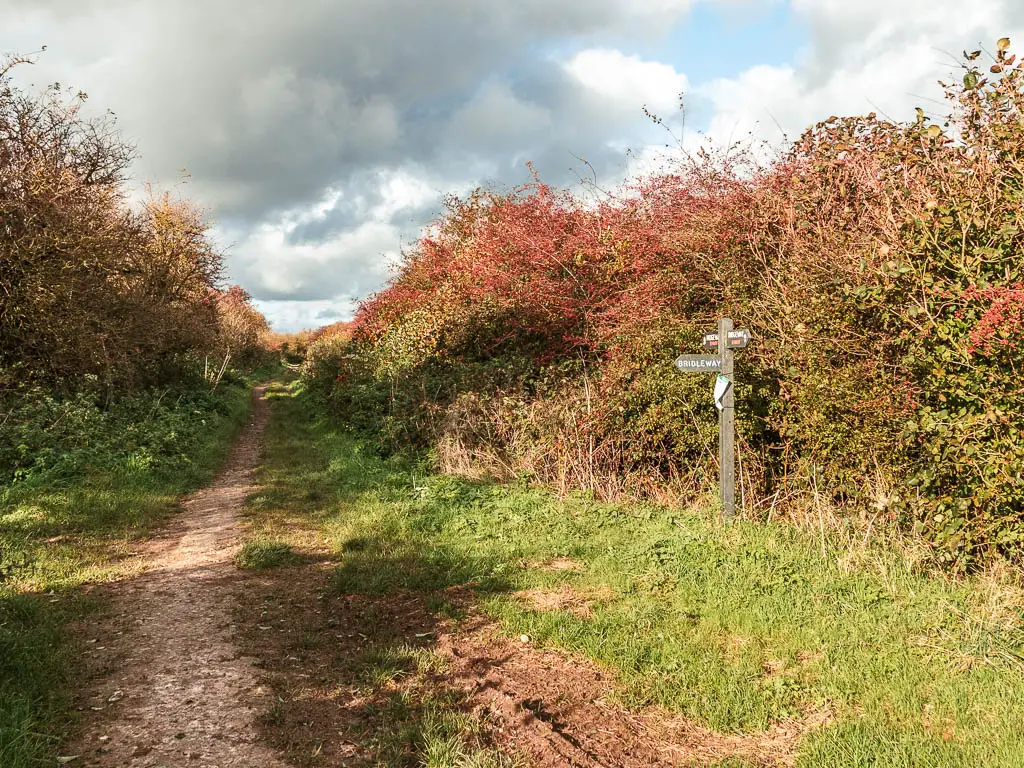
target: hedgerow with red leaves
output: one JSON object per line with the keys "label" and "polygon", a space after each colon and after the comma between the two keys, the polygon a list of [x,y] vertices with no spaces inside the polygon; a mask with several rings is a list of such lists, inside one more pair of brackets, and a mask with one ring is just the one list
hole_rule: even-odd
{"label": "hedgerow with red leaves", "polygon": [[344,419],[378,434],[387,447],[433,446],[443,469],[508,477],[526,475],[566,490],[583,487],[606,497],[629,493],[661,498],[704,491],[715,479],[716,418],[708,379],[674,373],[671,360],[681,352],[699,351],[701,337],[722,314],[751,329],[756,342],[739,356],[738,387],[742,495],[748,515],[792,513],[811,497],[877,525],[889,521],[924,534],[947,563],[966,566],[996,552],[1019,559],[1024,543],[1024,416],[1018,372],[1024,363],[1020,335],[1024,321],[1024,72],[1001,39],[986,76],[979,70],[980,51],[966,57],[962,82],[947,87],[952,110],[938,123],[924,115],[904,124],[868,116],[828,119],[811,128],[775,161],[760,167],[744,152],[700,152],[669,172],[633,183],[596,205],[538,182],[505,194],[483,190],[449,202],[447,213],[408,255],[393,283],[359,307],[352,334],[322,361],[338,373],[330,395]]}

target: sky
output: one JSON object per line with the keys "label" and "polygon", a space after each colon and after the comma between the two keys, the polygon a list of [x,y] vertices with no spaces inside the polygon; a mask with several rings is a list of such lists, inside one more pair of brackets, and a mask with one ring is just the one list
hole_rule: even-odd
{"label": "sky", "polygon": [[[15,79],[26,90],[58,82],[88,93],[90,109],[114,111],[124,136],[138,148],[131,183],[139,196],[147,183],[178,191],[206,209],[226,258],[229,280],[246,288],[277,330],[292,331],[350,318],[359,300],[384,287],[404,252],[442,211],[445,195],[466,193],[480,185],[508,189],[529,180],[528,161],[549,184],[574,188],[593,172],[604,187],[613,187],[707,141],[721,144],[754,137],[780,146],[820,119],[872,111],[897,119],[912,118],[916,106],[935,116],[945,113],[938,81],[956,73],[961,50],[994,49],[998,37],[1024,41],[1024,4],[1016,0],[595,0],[8,0],[0,0],[0,53],[38,54],[34,65],[16,68]],[[645,116],[644,108],[665,120],[661,127]]]}

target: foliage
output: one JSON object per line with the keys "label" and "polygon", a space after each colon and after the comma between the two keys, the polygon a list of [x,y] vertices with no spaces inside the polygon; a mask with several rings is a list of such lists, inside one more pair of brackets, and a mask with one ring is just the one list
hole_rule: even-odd
{"label": "foliage", "polygon": [[40,388],[7,392],[0,400],[4,416],[0,428],[0,489],[14,481],[35,486],[53,486],[86,475],[109,471],[129,473],[171,472],[187,470],[193,445],[216,419],[224,415],[231,403],[211,393],[197,381],[189,385],[122,396],[105,407],[98,395],[84,390],[64,397]]}
{"label": "foliage", "polygon": [[447,213],[408,255],[394,282],[359,308],[351,340],[311,349],[310,386],[327,393],[346,423],[377,432],[385,449],[434,446],[443,467],[506,476],[527,475],[565,489],[579,486],[610,498],[627,492],[651,497],[698,493],[715,477],[714,420],[704,380],[677,377],[670,364],[678,352],[699,350],[701,337],[722,314],[751,329],[756,342],[738,358],[743,493],[754,514],[777,514],[781,499],[809,498],[870,523],[901,525],[927,536],[944,562],[961,568],[998,553],[1016,559],[1024,552],[1024,430],[1018,380],[1024,348],[1016,341],[1024,321],[1024,276],[1021,271],[1024,72],[1002,40],[986,77],[978,67],[979,51],[966,56],[964,81],[948,87],[951,112],[938,124],[919,111],[916,121],[900,123],[869,116],[825,119],[767,165],[738,148],[690,155],[668,172],[633,183],[595,204],[536,183],[502,194],[482,190],[449,202]]}
{"label": "foliage", "polygon": [[238,285],[232,285],[226,290],[209,292],[216,309],[217,317],[215,350],[223,357],[222,368],[229,363],[251,368],[267,364],[276,357],[269,341],[270,330],[266,319],[251,303],[251,296]]}
{"label": "foliage", "polygon": [[786,186],[773,194],[776,225],[757,249],[780,290],[764,291],[752,309],[766,332],[765,355],[776,369],[790,374],[782,379],[786,397],[776,405],[777,423],[846,496],[881,466],[895,487],[890,499],[879,499],[940,546],[947,561],[972,562],[989,550],[1020,558],[1024,533],[1024,449],[1018,375],[1024,358],[1015,338],[1024,311],[1021,208],[1024,99],[1024,72],[1001,46],[986,79],[976,65],[980,52],[967,55],[963,83],[946,87],[952,110],[940,127],[921,113],[915,123],[897,124],[876,117],[830,119],[814,127],[795,145]]}
{"label": "foliage", "polygon": [[209,225],[199,210],[186,201],[153,192],[138,210],[127,205],[124,177],[134,152],[117,133],[111,116],[93,120],[82,115],[85,94],[70,95],[55,86],[39,95],[27,95],[11,85],[9,71],[19,60],[0,61],[0,296],[0,388],[26,382],[73,391],[88,377],[96,377],[107,390],[115,391],[170,383],[188,367],[189,357],[214,351],[219,346],[255,348],[259,344],[251,330],[262,322],[244,294],[217,291],[223,259],[209,240]]}
{"label": "foliage", "polygon": [[290,367],[299,367],[305,359],[307,350],[311,340],[312,333],[306,329],[295,333],[269,332],[264,335],[264,342],[269,350],[279,355],[281,361]]}
{"label": "foliage", "polygon": [[309,387],[325,397],[329,395],[349,347],[350,334],[345,331],[332,332],[329,325],[328,329],[322,329],[310,335],[305,351],[301,372]]}

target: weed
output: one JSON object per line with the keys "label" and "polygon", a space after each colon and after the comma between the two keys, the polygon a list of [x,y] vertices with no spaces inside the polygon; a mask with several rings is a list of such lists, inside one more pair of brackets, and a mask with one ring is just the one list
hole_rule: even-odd
{"label": "weed", "polygon": [[264,569],[296,564],[300,559],[289,544],[278,541],[252,540],[245,542],[235,558],[236,565],[240,568],[259,569]]}

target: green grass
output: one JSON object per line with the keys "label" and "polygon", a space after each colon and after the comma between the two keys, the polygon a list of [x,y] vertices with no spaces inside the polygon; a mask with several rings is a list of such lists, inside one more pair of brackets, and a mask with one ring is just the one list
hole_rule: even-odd
{"label": "green grass", "polygon": [[291,546],[285,542],[261,540],[248,540],[242,547],[236,557],[236,564],[241,568],[258,569],[266,569],[299,563],[299,558]]}
{"label": "green grass", "polygon": [[[419,764],[429,768],[512,768],[519,765],[516,761],[483,745],[480,722],[461,710],[459,697],[449,692],[442,692],[431,686],[428,675],[438,669],[441,659],[427,649],[409,646],[370,648],[364,658],[357,663],[366,695],[376,701],[374,716],[380,725],[372,735],[378,763],[384,765],[407,765],[410,748],[416,753]],[[400,679],[405,683],[399,688],[392,686],[381,693],[382,688]]]}
{"label": "green grass", "polygon": [[[222,388],[215,398],[167,397],[152,400],[137,420],[135,412],[91,416],[96,432],[72,435],[79,457],[61,462],[60,472],[48,472],[45,466],[36,467],[23,481],[0,487],[0,767],[17,768],[54,764],[54,752],[70,721],[67,692],[76,682],[76,648],[65,627],[98,607],[97,600],[84,596],[78,588],[86,582],[99,582],[121,575],[135,546],[175,509],[180,495],[209,481],[250,409],[249,384],[238,381]],[[137,440],[140,447],[122,452],[128,440]],[[52,447],[55,455],[62,453],[59,441]],[[146,461],[137,460],[145,448]],[[135,399],[133,409],[144,405]]]}
{"label": "green grass", "polygon": [[[294,386],[277,390],[262,494],[251,501],[251,515],[285,538],[298,522],[330,542],[339,559],[333,587],[344,592],[380,594],[409,589],[429,592],[453,585],[473,585],[483,606],[511,635],[528,634],[540,643],[588,656],[616,670],[623,699],[631,706],[658,704],[721,732],[754,732],[786,719],[828,712],[832,722],[807,736],[798,753],[800,766],[1024,766],[1024,667],[1024,603],[1018,582],[1006,575],[954,581],[922,573],[904,553],[880,547],[845,547],[827,539],[828,557],[822,558],[820,539],[785,524],[720,524],[713,513],[559,498],[537,489],[466,482],[429,473],[423,466],[398,459],[381,460],[367,445],[335,429]],[[557,588],[564,585],[593,598],[591,615],[530,609],[510,593],[523,588]],[[580,564],[577,570],[550,570],[539,564],[563,557]]]}

